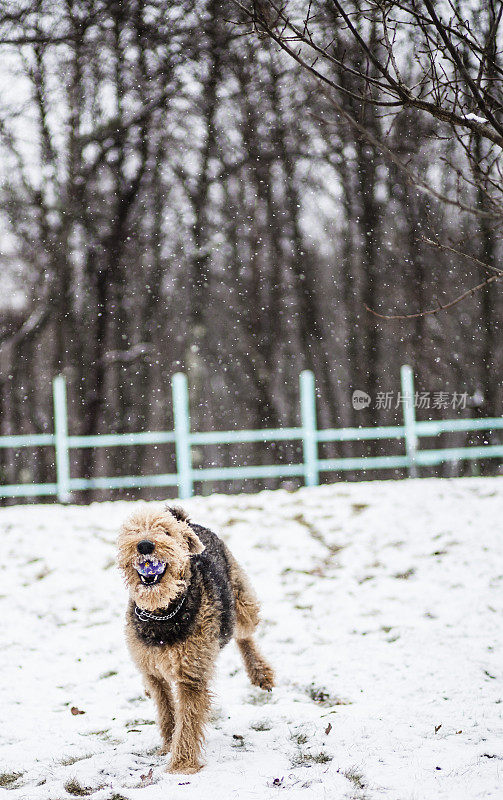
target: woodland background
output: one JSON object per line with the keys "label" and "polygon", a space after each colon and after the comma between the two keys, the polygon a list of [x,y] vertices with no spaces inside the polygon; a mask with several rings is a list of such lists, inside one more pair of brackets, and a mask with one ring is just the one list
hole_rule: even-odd
{"label": "woodland background", "polygon": [[[171,428],[170,378],[176,370],[188,372],[193,431],[298,424],[298,373],[308,367],[316,373],[320,427],[401,422],[402,409],[353,411],[351,390],[398,392],[400,364],[411,363],[419,391],[469,392],[466,417],[502,415],[501,272],[501,135],[502,115],[501,4],[489,2],[436,3],[446,35],[455,45],[458,61],[428,15],[428,4],[380,2],[245,4],[212,0],[66,0],[6,3],[0,9],[0,277],[0,434],[53,431],[51,379],[62,371],[68,379],[72,434]],[[74,474],[91,475],[174,470],[174,449],[145,447],[76,452]],[[51,480],[54,455],[50,449],[18,452],[0,449],[0,482]],[[301,446],[208,447],[195,453],[197,464],[254,463],[294,459]],[[481,283],[482,287],[449,309],[408,319],[385,320],[368,311],[402,315],[438,308]],[[465,474],[463,470],[498,471],[497,463],[449,465],[423,474]],[[342,455],[384,452],[382,442],[325,447]],[[390,89],[376,63],[403,77]],[[448,409],[417,412],[420,418],[456,415]],[[421,98],[415,105],[400,87],[407,84]],[[233,484],[232,490],[257,488],[258,483]],[[398,452],[403,445],[386,445],[386,452]],[[443,113],[423,107],[429,101]],[[448,440],[465,443],[465,434]]]}

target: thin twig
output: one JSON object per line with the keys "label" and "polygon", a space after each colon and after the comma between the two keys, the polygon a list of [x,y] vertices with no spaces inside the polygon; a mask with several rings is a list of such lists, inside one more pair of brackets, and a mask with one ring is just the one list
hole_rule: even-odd
{"label": "thin twig", "polygon": [[428,316],[437,314],[450,308],[457,304],[469,296],[474,294],[482,289],[486,286],[503,278],[503,273],[492,276],[476,286],[466,291],[453,300],[448,303],[443,305],[437,300],[438,304],[437,308],[410,314],[405,314],[387,315],[379,313],[365,304],[363,305],[367,311],[378,318],[386,320],[405,320]]}
{"label": "thin twig", "polygon": [[503,277],[503,270],[488,264],[484,262],[472,255],[456,249],[452,247],[435,241],[423,236],[421,239],[429,245],[437,247],[443,251],[449,252],[466,258],[472,261],[486,270],[496,272],[501,277]]}

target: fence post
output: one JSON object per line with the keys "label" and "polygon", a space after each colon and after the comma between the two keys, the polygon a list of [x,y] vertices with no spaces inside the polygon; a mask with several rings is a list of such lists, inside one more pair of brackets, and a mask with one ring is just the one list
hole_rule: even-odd
{"label": "fence post", "polygon": [[406,453],[408,460],[408,471],[409,477],[414,478],[418,476],[416,457],[418,446],[418,439],[416,431],[414,378],[412,368],[408,365],[402,365],[401,370],[401,384],[405,433],[405,443]]}
{"label": "fence post", "polygon": [[189,438],[190,430],[189,398],[187,376],[183,373],[174,373],[172,380],[172,390],[176,457],[179,499],[187,499],[193,496],[192,463],[191,447]]}
{"label": "fence post", "polygon": [[304,467],[304,477],[306,486],[319,486],[318,451],[316,413],[316,405],[315,382],[313,373],[309,370],[303,370],[300,375],[300,399],[303,447]]}
{"label": "fence post", "polygon": [[70,465],[68,439],[68,428],[66,382],[64,375],[58,375],[53,381],[54,426],[55,436],[55,454],[56,468],[57,496],[60,503],[67,503],[71,500],[70,485]]}

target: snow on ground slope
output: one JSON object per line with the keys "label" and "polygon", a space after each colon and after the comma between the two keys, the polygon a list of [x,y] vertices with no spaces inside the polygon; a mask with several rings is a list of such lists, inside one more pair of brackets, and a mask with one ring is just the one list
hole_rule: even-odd
{"label": "snow on ground slope", "polygon": [[80,507],[30,506],[2,509],[0,519],[3,540],[0,591],[2,671],[0,706],[0,792],[13,799],[60,800],[87,794],[95,800],[157,800],[311,798],[370,800],[454,800],[503,797],[502,679],[503,481],[497,478],[341,484],[289,493],[284,491],[193,499],[185,504],[194,519],[219,531],[248,571],[264,604],[259,644],[277,668],[278,686],[271,695],[249,686],[233,642],[222,652],[215,687],[214,715],[207,734],[206,768],[194,777],[166,774],[166,758],[155,755],[159,740],[154,709],[128,656],[122,639],[125,591],[114,563],[116,529],[133,504],[109,503]]}

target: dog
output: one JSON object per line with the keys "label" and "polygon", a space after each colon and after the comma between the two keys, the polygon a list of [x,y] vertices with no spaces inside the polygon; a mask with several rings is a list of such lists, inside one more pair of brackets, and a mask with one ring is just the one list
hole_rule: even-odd
{"label": "dog", "polygon": [[122,525],[118,540],[118,564],[130,593],[126,617],[126,640],[133,660],[143,677],[147,693],[156,703],[164,754],[171,750],[169,772],[190,774],[200,770],[204,729],[209,717],[211,696],[209,687],[219,651],[234,635],[251,683],[269,691],[274,687],[274,671],[260,652],[253,638],[259,619],[259,603],[246,575],[222,540],[212,531],[191,521],[182,509],[175,507],[154,508],[146,504],[131,515]]}

